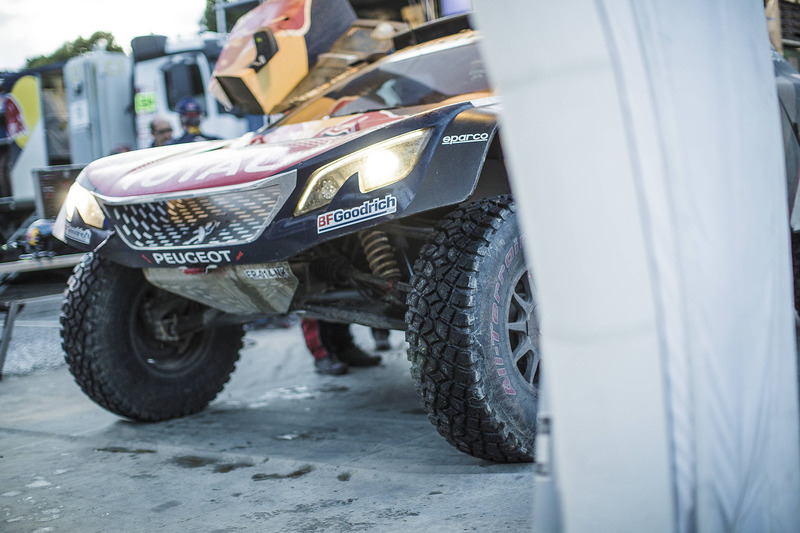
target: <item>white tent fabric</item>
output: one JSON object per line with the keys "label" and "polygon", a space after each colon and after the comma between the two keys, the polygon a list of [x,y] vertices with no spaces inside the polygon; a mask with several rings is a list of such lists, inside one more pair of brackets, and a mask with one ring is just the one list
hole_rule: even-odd
{"label": "white tent fabric", "polygon": [[526,241],[527,257],[537,281],[556,488],[563,531],[794,532],[800,531],[800,436],[786,192],[777,98],[762,3],[757,0],[574,0],[568,4],[521,0],[474,0],[477,26],[486,34],[486,58],[505,105],[502,130]]}

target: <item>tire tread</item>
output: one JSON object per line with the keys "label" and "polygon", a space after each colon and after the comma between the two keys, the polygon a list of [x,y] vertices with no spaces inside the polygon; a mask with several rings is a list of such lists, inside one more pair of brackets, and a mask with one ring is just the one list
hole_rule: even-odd
{"label": "tire tread", "polygon": [[114,290],[113,281],[127,274],[127,269],[89,252],[75,268],[68,282],[60,318],[62,345],[68,367],[79,387],[95,402],[111,412],[130,419],[150,422],[185,416],[202,410],[221,391],[234,369],[242,344],[242,335],[226,335],[221,339],[218,360],[222,366],[212,374],[207,372],[203,382],[196,386],[179,405],[171,405],[158,411],[147,408],[129,393],[109,371],[110,362],[103,359],[105,353],[115,348],[107,345],[98,333],[108,326],[108,314],[99,301],[100,296]]}
{"label": "tire tread", "polygon": [[526,462],[532,460],[532,447],[510,429],[493,406],[481,378],[481,347],[472,332],[476,321],[474,310],[480,263],[479,259],[486,256],[494,234],[515,213],[511,197],[504,196],[477,202],[455,210],[437,225],[436,232],[421,249],[419,258],[415,263],[411,284],[414,289],[408,297],[407,325],[408,357],[419,396],[430,420],[445,439],[459,450],[476,457],[498,462]]}

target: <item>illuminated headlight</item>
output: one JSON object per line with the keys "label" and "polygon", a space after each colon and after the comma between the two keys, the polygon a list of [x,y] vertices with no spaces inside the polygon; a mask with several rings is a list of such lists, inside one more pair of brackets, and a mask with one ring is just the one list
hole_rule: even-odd
{"label": "illuminated headlight", "polygon": [[104,214],[99,204],[94,196],[86,189],[77,183],[74,183],[70,188],[66,199],[64,203],[64,209],[67,221],[71,221],[76,210],[85,224],[102,229],[104,224]]}
{"label": "illuminated headlight", "polygon": [[346,156],[320,168],[313,173],[303,194],[295,210],[295,215],[300,215],[329,204],[343,184],[354,174],[358,174],[359,189],[363,193],[372,191],[402,180],[414,169],[431,133],[431,129],[427,128],[407,133],[381,142]]}

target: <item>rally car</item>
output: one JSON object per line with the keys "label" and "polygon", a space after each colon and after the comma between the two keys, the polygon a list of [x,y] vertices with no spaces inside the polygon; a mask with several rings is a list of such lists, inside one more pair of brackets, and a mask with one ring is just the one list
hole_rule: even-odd
{"label": "rally car", "polygon": [[535,284],[526,264],[497,125],[499,102],[491,90],[474,31],[465,29],[450,35],[395,39],[398,50],[296,103],[277,124],[237,139],[161,147],[111,156],[88,165],[73,186],[56,223],[55,234],[73,246],[89,251],[70,279],[63,309],[62,336],[69,368],[85,393],[101,406],[121,416],[142,421],[163,420],[199,412],[218,394],[234,369],[242,343],[243,325],[265,316],[289,314],[405,331],[413,374],[423,404],[438,431],[458,449],[479,458],[507,462],[532,460],[540,365]]}

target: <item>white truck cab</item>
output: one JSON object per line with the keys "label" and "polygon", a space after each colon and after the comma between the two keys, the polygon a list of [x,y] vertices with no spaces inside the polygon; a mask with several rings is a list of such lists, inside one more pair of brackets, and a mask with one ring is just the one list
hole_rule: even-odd
{"label": "white truck cab", "polygon": [[206,89],[211,79],[211,74],[224,44],[224,35],[206,32],[192,39],[171,40],[164,36],[156,35],[143,36],[134,38],[131,44],[133,53],[133,76],[134,94],[133,98],[138,149],[151,146],[153,138],[150,131],[150,124],[154,117],[163,117],[170,121],[176,136],[180,136],[181,126],[176,107],[181,98],[192,96],[201,106],[205,115],[200,128],[206,134],[223,138],[239,137],[249,129],[248,121],[239,113],[226,111]]}

